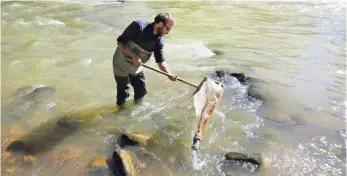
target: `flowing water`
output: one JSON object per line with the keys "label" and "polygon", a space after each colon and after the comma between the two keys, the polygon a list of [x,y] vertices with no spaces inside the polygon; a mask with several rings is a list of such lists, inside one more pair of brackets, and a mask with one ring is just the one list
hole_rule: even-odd
{"label": "flowing water", "polygon": [[[235,78],[229,77],[219,80],[225,83],[226,89],[221,102],[208,128],[200,145],[201,150],[193,161],[183,161],[171,166],[165,157],[171,154],[164,151],[155,153],[164,160],[175,175],[223,175],[237,172],[220,165],[224,154],[230,151],[249,153],[256,152],[261,153],[264,159],[264,165],[257,170],[246,171],[255,175],[346,175],[346,2],[252,2],[205,1],[187,2],[178,1],[168,2],[128,2],[96,1],[32,2],[26,1],[14,2],[1,2],[1,141],[2,145],[12,138],[17,138],[66,112],[78,112],[107,105],[114,105],[116,101],[116,87],[112,70],[112,59],[116,45],[116,39],[131,21],[140,19],[151,20],[160,12],[170,12],[178,25],[165,38],[165,56],[172,72],[197,84],[207,75],[216,79],[213,70],[224,69],[234,72],[241,72],[260,81],[257,86],[267,102],[247,97],[247,85],[240,84]],[[193,100],[190,96],[194,89],[182,83],[169,81],[166,77],[145,69],[148,91],[148,96],[140,106],[133,106],[122,112],[99,118],[98,122],[76,132],[72,132],[47,150],[37,155],[37,164],[31,167],[18,163],[14,165],[16,175],[83,175],[93,157],[99,154],[112,155],[104,150],[118,137],[108,132],[109,127],[123,126],[126,130],[159,136],[162,146],[170,146],[181,140],[188,147],[178,149],[189,151],[195,129],[196,121],[194,114]],[[54,88],[55,92],[48,92],[40,98],[34,96],[24,100],[18,98],[18,89],[28,86],[38,87],[45,86]],[[67,148],[77,155],[69,160],[59,159],[52,159],[55,153]],[[149,65],[155,66],[154,59],[150,59]],[[2,164],[4,175],[7,166]]]}

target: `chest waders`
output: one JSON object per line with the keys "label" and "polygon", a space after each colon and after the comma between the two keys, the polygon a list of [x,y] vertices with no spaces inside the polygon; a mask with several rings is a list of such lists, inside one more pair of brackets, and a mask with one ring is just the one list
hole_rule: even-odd
{"label": "chest waders", "polygon": [[[136,75],[140,73],[143,69],[143,67],[141,66],[136,66],[134,65],[131,57],[125,56],[118,46],[117,48],[113,58],[113,67],[114,75],[117,76],[121,76]],[[137,44],[131,40],[124,45],[131,50],[133,52],[141,59],[142,63],[146,63],[150,58],[153,52],[149,52],[142,48]]]}
{"label": "chest waders", "polygon": [[[142,73],[143,67],[134,65],[131,57],[125,56],[118,46],[113,58],[113,66],[114,76],[117,83],[117,105],[121,106],[125,103],[125,99],[129,97],[129,86],[128,88],[129,80],[134,89],[134,101],[140,101],[147,93],[144,74]],[[128,48],[133,52],[141,59],[142,63],[146,63],[150,58],[153,52],[149,52],[134,42],[131,40],[124,45]],[[143,36],[142,32],[141,35],[136,41],[140,41]]]}

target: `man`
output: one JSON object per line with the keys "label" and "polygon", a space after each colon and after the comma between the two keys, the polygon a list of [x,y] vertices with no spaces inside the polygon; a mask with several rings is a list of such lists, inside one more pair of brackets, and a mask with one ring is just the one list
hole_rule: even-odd
{"label": "man", "polygon": [[169,79],[173,81],[177,81],[177,76],[169,72],[163,53],[164,42],[162,38],[170,32],[175,25],[174,21],[170,14],[166,13],[160,13],[154,18],[154,22],[150,23],[150,22],[141,20],[133,21],[117,39],[117,48],[113,58],[113,67],[114,75],[117,85],[117,105],[120,106],[124,105],[125,101],[129,96],[129,89],[128,84],[130,83],[134,89],[134,99],[136,103],[143,98],[147,93],[142,64],[147,62],[153,53],[154,53],[155,60],[159,67],[159,69],[170,74]]}

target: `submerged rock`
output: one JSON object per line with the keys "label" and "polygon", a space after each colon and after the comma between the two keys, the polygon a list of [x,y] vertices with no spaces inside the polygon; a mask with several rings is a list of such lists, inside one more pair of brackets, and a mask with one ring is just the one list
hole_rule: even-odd
{"label": "submerged rock", "polygon": [[225,54],[222,50],[218,50],[216,49],[211,51],[216,55],[221,55]]}
{"label": "submerged rock", "polygon": [[235,77],[237,79],[242,83],[244,83],[250,78],[246,77],[243,73],[232,73],[222,70],[216,70],[215,73],[218,78],[229,76]]}
{"label": "submerged rock", "polygon": [[18,98],[28,94],[31,92],[33,92],[35,88],[32,86],[25,86],[23,87],[22,87],[16,90],[16,91],[12,94]]}
{"label": "submerged rock", "polygon": [[6,97],[9,101],[2,105],[2,121],[6,124],[10,124],[14,121],[23,119],[23,117],[30,117],[33,112],[37,109],[44,109],[48,111],[53,109],[55,105],[54,100],[50,100],[50,97],[55,93],[55,89],[50,87],[40,87],[36,88],[29,86],[20,89],[16,92],[10,97]]}
{"label": "submerged rock", "polygon": [[36,165],[38,161],[38,158],[34,156],[30,155],[25,155],[24,158],[24,162],[27,163],[25,164]]}
{"label": "submerged rock", "polygon": [[22,95],[23,99],[36,99],[45,98],[50,96],[54,94],[56,90],[54,88],[50,87],[38,87],[36,88],[31,92],[25,95]]}
{"label": "submerged rock", "polygon": [[88,175],[95,176],[99,176],[112,175],[112,173],[110,169],[109,168],[107,158],[104,156],[96,156],[89,165],[88,167],[89,169]]}
{"label": "submerged rock", "polygon": [[114,151],[112,157],[112,170],[115,175],[124,176],[135,176],[136,174],[136,160],[134,156],[131,152],[124,150],[120,149],[122,150],[116,151]]}
{"label": "submerged rock", "polygon": [[12,175],[15,173],[16,169],[15,167],[11,167],[3,169],[6,171],[4,172]]}
{"label": "submerged rock", "polygon": [[64,116],[47,121],[35,129],[9,144],[9,145],[5,150],[18,153],[31,154],[36,154],[47,151],[59,143],[66,137],[74,134],[79,130],[91,125],[92,124],[97,121],[97,122],[105,116],[117,111],[118,109],[114,106],[104,106],[100,107],[89,109],[82,111],[66,114]]}
{"label": "submerged rock", "polygon": [[246,76],[245,74],[241,73],[236,73],[230,72],[223,70],[216,70],[214,73],[216,74],[217,78],[221,78],[229,76],[234,77],[242,84],[246,85],[250,85],[249,86],[247,90],[247,93],[249,97],[252,97],[260,100],[264,100],[265,99],[264,96],[261,95],[261,91],[260,90],[256,84],[258,80],[254,78]]}
{"label": "submerged rock", "polygon": [[226,154],[225,155],[226,160],[232,160],[237,161],[248,162],[252,164],[259,165],[257,166],[261,165],[262,161],[262,157],[261,154],[257,153],[252,153],[248,155],[248,154],[236,152],[230,152]]}
{"label": "submerged rock", "polygon": [[24,132],[23,125],[17,121],[16,123],[15,121],[14,125],[13,123],[10,130],[10,134],[15,137],[18,137],[24,134]]}
{"label": "submerged rock", "polygon": [[76,160],[81,157],[81,156],[83,153],[82,149],[78,147],[74,146],[69,146],[65,148],[62,148],[64,149],[59,148],[55,151],[53,153],[52,158],[51,156],[52,163],[57,163],[59,161],[72,161]]}
{"label": "submerged rock", "polygon": [[31,86],[25,86],[16,90],[12,95],[13,96],[18,100],[37,100],[37,99],[50,97],[52,95],[56,92],[55,88],[50,87],[46,86],[37,87]]}
{"label": "submerged rock", "polygon": [[250,154],[250,155],[242,153],[236,152],[230,152],[225,155],[225,160],[221,162],[221,170],[227,175],[248,175],[258,170],[262,163],[262,158],[260,154],[254,153]]}
{"label": "submerged rock", "polygon": [[12,153],[8,152],[2,152],[1,157],[2,164],[8,164],[6,165],[11,164],[15,164],[16,160],[17,160],[16,155],[15,157]]}
{"label": "submerged rock", "polygon": [[242,83],[244,83],[248,80],[248,76],[247,78],[243,73],[232,73],[222,70],[216,70],[215,73],[218,78],[229,76],[235,77],[238,80]]}
{"label": "submerged rock", "polygon": [[81,124],[77,121],[73,119],[67,117],[63,117],[57,121],[49,121],[41,125],[37,128],[27,134],[23,136],[19,139],[12,142],[5,150],[17,153],[30,154],[35,154],[46,151],[54,146],[62,140],[67,136],[72,134],[76,132],[79,128]]}
{"label": "submerged rock", "polygon": [[149,136],[137,133],[124,133],[118,138],[117,143],[121,146],[119,147],[134,146],[139,146],[137,145],[144,147],[148,145],[148,144],[152,144],[154,143],[152,138]]}
{"label": "submerged rock", "polygon": [[170,169],[159,157],[143,148],[134,147],[136,148],[121,149],[113,152],[112,161],[112,170],[115,175],[121,175],[132,176],[139,175],[139,176],[143,175],[162,176],[162,175],[169,176],[173,176],[174,174]]}

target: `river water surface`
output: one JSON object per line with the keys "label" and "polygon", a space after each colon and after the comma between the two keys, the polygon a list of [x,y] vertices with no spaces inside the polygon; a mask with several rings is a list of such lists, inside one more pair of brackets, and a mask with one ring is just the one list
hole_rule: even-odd
{"label": "river water surface", "polygon": [[[240,84],[235,78],[229,77],[219,80],[225,83],[225,91],[221,102],[204,136],[199,157],[199,167],[194,169],[191,161],[180,162],[170,168],[175,175],[224,175],[228,173],[219,163],[223,158],[223,154],[232,151],[248,153],[261,153],[265,164],[252,175],[346,175],[346,2],[321,2],[250,2],[207,1],[185,2],[180,1],[166,2],[127,2],[121,3],[108,1],[68,2],[11,2],[1,2],[1,145],[12,138],[16,139],[46,122],[67,112],[78,112],[105,105],[114,105],[116,101],[116,84],[113,77],[112,66],[112,59],[116,46],[116,39],[131,21],[140,19],[152,21],[156,14],[163,12],[170,12],[178,25],[165,37],[165,56],[171,71],[181,77],[198,84],[206,75],[216,79],[213,71],[223,69],[232,72],[241,72],[258,80],[257,87],[265,102],[247,97],[247,85]],[[185,141],[188,152],[194,132],[196,123],[192,98],[193,88],[179,82],[171,82],[166,77],[145,69],[148,91],[148,96],[140,106],[134,106],[120,113],[104,118],[98,118],[100,122],[67,136],[48,150],[37,155],[37,164],[32,167],[23,166],[20,162],[14,165],[16,175],[83,175],[93,157],[104,152],[104,147],[109,145],[118,137],[107,132],[110,126],[122,126],[128,130],[149,134],[158,134],[162,139],[162,144],[167,146],[178,141]],[[55,93],[49,92],[41,97],[32,96],[24,100],[17,98],[19,89],[28,86],[38,87],[43,86],[55,88]],[[74,148],[76,156],[69,160],[56,159],[52,163],[52,155],[63,148]],[[2,159],[2,173],[5,174],[6,162]],[[156,153],[166,162],[166,154]],[[156,67],[153,57],[148,64]]]}

